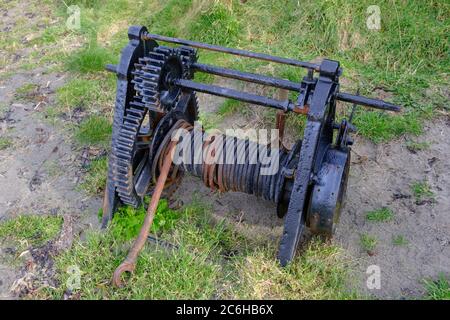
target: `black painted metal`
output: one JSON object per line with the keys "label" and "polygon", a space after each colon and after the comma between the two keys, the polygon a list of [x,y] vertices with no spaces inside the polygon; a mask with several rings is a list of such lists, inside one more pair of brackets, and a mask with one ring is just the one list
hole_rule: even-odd
{"label": "black painted metal", "polygon": [[117,75],[117,89],[112,130],[112,135],[111,150],[108,165],[109,168],[103,203],[102,227],[105,227],[112,218],[117,206],[120,202],[115,189],[115,164],[117,159],[116,155],[117,151],[117,141],[121,125],[122,125],[124,115],[135,93],[134,87],[131,82],[133,68],[138,59],[143,56],[157,45],[153,40],[142,40],[141,37],[147,31],[147,27],[135,26],[131,26],[128,31],[129,43],[123,50],[119,64],[114,68]]}
{"label": "black painted metal", "polygon": [[339,68],[339,62],[328,60],[324,60],[321,67],[321,71],[314,92],[311,103],[311,107],[309,112],[298,163],[296,169],[294,184],[290,197],[288,211],[285,218],[284,229],[279,248],[278,258],[282,266],[286,265],[293,259],[299,241],[304,229],[310,193],[311,181],[318,151],[322,145],[332,143],[331,139],[323,139],[323,136],[327,137],[330,130],[327,126],[331,126],[326,115],[334,115],[335,102],[330,100],[337,88],[338,84],[336,80]]}
{"label": "black painted metal", "polygon": [[347,102],[370,107],[383,110],[398,112],[401,110],[401,107],[388,102],[386,102],[382,100],[369,98],[357,95],[353,95],[348,93],[337,93],[336,98],[338,100],[345,102]]}
{"label": "black painted metal", "polygon": [[[284,228],[277,257],[283,267],[292,260],[305,226],[310,227],[312,231],[329,237],[335,228],[344,197],[348,175],[351,139],[348,132],[355,131],[350,121],[343,120],[340,124],[335,123],[336,101],[342,101],[389,111],[399,111],[400,107],[385,101],[339,92],[339,77],[342,71],[338,62],[326,59],[317,64],[186,40],[151,34],[142,26],[129,28],[130,44],[123,50],[120,65],[107,65],[107,70],[118,74],[117,93],[113,127],[112,148],[109,164],[107,187],[105,192],[103,226],[110,220],[119,201],[114,182],[117,178],[118,128],[124,125],[132,99],[140,99],[149,92],[147,99],[157,101],[164,88],[169,88],[175,92],[171,100],[176,107],[158,109],[159,113],[149,146],[150,161],[155,161],[155,153],[176,121],[182,119],[192,123],[197,117],[196,91],[286,111],[307,112],[307,120],[303,140],[298,142],[291,151],[280,150],[280,169],[274,176],[260,176],[261,164],[238,163],[219,166],[224,190],[241,191],[276,202],[279,217],[285,216]],[[282,79],[198,63],[194,47],[294,66],[308,68],[308,75],[298,83]],[[283,101],[223,87],[190,81],[194,72],[201,72],[298,92],[296,104],[288,100]],[[142,79],[134,79],[140,89],[137,93],[131,82],[132,73],[137,73],[133,64],[157,57],[162,59],[171,52],[170,48],[159,47],[155,40],[188,46],[175,49],[185,53],[181,61],[183,72],[168,72],[166,77],[158,64],[150,64],[143,67],[152,74],[141,73]],[[238,158],[251,152],[252,143],[225,136],[226,143],[239,142],[233,147]],[[185,163],[183,169],[195,175],[202,176],[202,165]],[[202,148],[202,143],[195,140],[190,144],[194,149]],[[338,130],[337,139],[333,141],[334,130]],[[320,72],[315,78],[314,71]],[[151,111],[150,105],[144,105]]]}
{"label": "black painted metal", "polygon": [[267,61],[283,64],[312,69],[319,71],[320,65],[288,58],[284,58],[261,53],[257,53],[245,50],[224,47],[222,46],[212,45],[194,41],[164,36],[155,34],[146,33],[143,35],[143,39],[147,40],[149,39],[182,45],[209,50],[212,51],[220,52],[262,60]]}
{"label": "black painted metal", "polygon": [[213,85],[209,85],[188,80],[182,79],[176,79],[174,84],[181,87],[185,89],[193,90],[204,93],[212,94],[218,96],[239,100],[245,102],[263,106],[270,107],[281,110],[286,111],[290,111],[294,110],[295,106],[290,100],[282,101],[274,99],[240,91],[236,90]]}
{"label": "black painted metal", "polygon": [[192,66],[193,70],[216,75],[229,78],[236,79],[259,84],[270,86],[277,88],[285,89],[293,91],[300,91],[301,85],[298,83],[287,80],[271,77],[266,76],[252,73],[243,72],[235,70],[198,63],[194,63]]}

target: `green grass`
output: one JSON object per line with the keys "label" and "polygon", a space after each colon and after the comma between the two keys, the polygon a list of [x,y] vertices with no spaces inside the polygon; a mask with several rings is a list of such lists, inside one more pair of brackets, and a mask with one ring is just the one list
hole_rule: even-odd
{"label": "green grass", "polygon": [[0,150],[4,150],[10,148],[13,144],[12,139],[10,137],[2,136],[4,137],[0,137]]}
{"label": "green grass", "polygon": [[33,100],[36,94],[37,90],[39,86],[37,84],[31,83],[27,83],[15,90],[15,96],[14,96],[17,100],[26,101]]}
{"label": "green grass", "polygon": [[0,243],[16,246],[19,249],[16,251],[21,251],[30,246],[35,247],[43,245],[48,241],[56,237],[59,232],[62,225],[62,218],[58,216],[49,216],[23,215],[0,223]]}
{"label": "green grass", "polygon": [[218,112],[218,114],[222,116],[230,115],[241,111],[243,105],[240,101],[229,99],[228,99],[219,107]]}
{"label": "green grass", "polygon": [[194,201],[192,205],[178,211],[171,211],[164,202],[160,203],[155,219],[157,230],[151,230],[161,239],[177,246],[177,248],[166,248],[148,243],[139,258],[136,271],[131,276],[124,288],[116,289],[109,285],[112,273],[126,255],[130,243],[125,239],[132,239],[137,234],[143,214],[143,209],[134,210],[128,207],[122,208],[106,232],[101,233],[93,232],[89,234],[84,242],[76,241],[72,249],[55,258],[59,279],[61,286],[57,288],[47,288],[39,293],[39,298],[48,298],[61,299],[65,289],[65,283],[69,275],[65,272],[68,266],[77,265],[82,270],[81,288],[73,293],[79,295],[81,299],[215,299],[219,298],[232,299],[240,298],[259,299],[283,298],[290,299],[342,299],[357,298],[356,294],[348,290],[346,286],[348,278],[348,261],[343,254],[342,250],[329,244],[313,241],[289,268],[281,268],[274,258],[276,249],[272,244],[261,243],[256,247],[252,239],[242,236],[231,224],[213,219],[209,207]]}
{"label": "green grass", "polygon": [[105,118],[101,116],[92,116],[88,118],[88,119],[81,123],[75,134],[76,140],[82,145],[88,146],[92,146],[107,147],[109,144],[112,130],[112,126],[110,122]]}
{"label": "green grass", "polygon": [[95,104],[100,97],[101,93],[100,94],[101,88],[99,81],[93,80],[75,78],[70,81],[62,87],[58,88],[57,93],[57,101],[61,110],[66,111],[72,111],[77,108],[87,109],[90,104]]}
{"label": "green grass", "polygon": [[412,192],[417,202],[421,202],[427,200],[433,200],[434,198],[434,194],[429,184],[425,181],[417,181],[412,184],[411,187]]}
{"label": "green grass", "polygon": [[367,111],[363,112],[358,112],[354,120],[354,121],[359,133],[377,143],[380,142],[384,142],[392,139],[392,138],[406,134],[418,135],[422,133],[421,117],[418,112],[409,112],[404,115],[395,115],[395,116],[376,111]]}
{"label": "green grass", "polygon": [[115,62],[115,58],[110,51],[105,48],[99,46],[95,43],[91,43],[90,45],[71,55],[68,61],[67,66],[68,70],[70,71],[82,73],[89,73],[103,71],[105,70],[105,66],[106,64]]}
{"label": "green grass", "polygon": [[431,300],[450,300],[450,287],[449,278],[442,274],[437,280],[425,280],[425,284],[427,292],[425,298]]}
{"label": "green grass", "polygon": [[366,234],[362,234],[360,237],[360,242],[361,246],[365,251],[372,252],[376,247],[378,242],[377,237]]}
{"label": "green grass", "polygon": [[327,245],[316,239],[309,244],[301,256],[297,256],[288,267],[282,268],[274,258],[276,251],[275,247],[260,248],[245,256],[238,258],[235,267],[237,271],[233,280],[234,285],[230,288],[229,298],[239,299],[355,299],[359,296],[347,288],[349,271],[348,261],[344,259],[340,248],[332,245]]}
{"label": "green grass", "polygon": [[384,222],[392,220],[394,218],[394,214],[392,210],[388,208],[384,207],[379,209],[370,211],[366,213],[366,218],[368,221],[377,222]]}
{"label": "green grass", "polygon": [[239,37],[239,33],[243,30],[236,15],[231,6],[227,6],[220,2],[213,2],[208,8],[207,10],[203,11],[191,21],[188,25],[189,34],[193,36],[196,40],[212,44],[228,46],[235,44]]}
{"label": "green grass", "polygon": [[406,142],[406,146],[408,150],[414,153],[418,153],[417,152],[429,149],[430,145],[430,143],[428,142],[419,142],[411,140],[409,140]]}
{"label": "green grass", "polygon": [[408,240],[402,235],[397,235],[392,238],[392,241],[393,245],[398,246],[404,246],[408,244]]}
{"label": "green grass", "polygon": [[87,173],[84,178],[81,184],[81,188],[89,194],[94,196],[100,194],[104,190],[106,183],[107,171],[108,161],[107,157],[100,157],[102,158],[95,159],[90,163],[87,169]]}

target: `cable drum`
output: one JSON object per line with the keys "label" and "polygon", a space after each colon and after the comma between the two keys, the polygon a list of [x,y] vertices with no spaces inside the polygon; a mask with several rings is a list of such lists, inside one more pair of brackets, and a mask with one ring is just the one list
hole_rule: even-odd
{"label": "cable drum", "polygon": [[[276,203],[278,190],[277,184],[280,180],[281,169],[288,157],[289,150],[284,149],[272,148],[268,145],[263,145],[248,139],[241,139],[223,134],[210,134],[194,128],[183,120],[173,127],[171,140],[178,140],[174,155],[174,162],[177,169],[187,172],[202,179],[205,185],[214,190],[218,190],[222,192],[231,191],[244,192]],[[167,142],[160,147],[165,150]],[[162,160],[158,160],[158,165],[163,164]],[[163,150],[157,154],[166,154]]]}

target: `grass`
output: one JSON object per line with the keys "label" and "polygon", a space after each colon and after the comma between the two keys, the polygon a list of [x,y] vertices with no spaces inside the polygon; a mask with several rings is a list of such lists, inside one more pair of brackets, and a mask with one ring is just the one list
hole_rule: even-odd
{"label": "grass", "polygon": [[416,152],[423,151],[429,149],[430,145],[430,143],[428,142],[419,142],[411,140],[410,140],[406,142],[406,148],[413,153],[418,153]]}
{"label": "grass", "polygon": [[62,218],[58,216],[45,216],[23,215],[0,223],[0,234],[1,236],[0,241],[4,244],[6,243],[11,246],[15,246],[18,248],[18,252],[23,250],[30,246],[35,247],[43,245],[48,241],[56,237],[59,232],[62,225]]}
{"label": "grass", "polygon": [[408,244],[408,240],[402,235],[396,235],[398,236],[394,236],[392,240],[393,245],[398,246],[404,246]]}
{"label": "grass", "polygon": [[58,88],[57,93],[58,111],[70,114],[77,109],[93,113],[100,111],[110,114],[111,112],[112,104],[114,101],[114,94],[113,90],[115,83],[115,78],[110,76],[106,78],[90,77],[82,78],[78,77],[71,80],[62,87]]}
{"label": "grass", "polygon": [[239,101],[230,99],[226,99],[224,103],[220,106],[218,110],[218,114],[222,116],[230,115],[240,111],[241,108],[242,110],[242,103]]}
{"label": "grass", "polygon": [[112,131],[112,126],[110,122],[105,118],[101,116],[94,116],[96,115],[90,117],[81,123],[75,134],[75,138],[80,144],[88,146],[92,146],[107,147],[109,144]]}
{"label": "grass", "polygon": [[13,145],[12,139],[10,137],[2,136],[4,137],[0,137],[0,150],[4,150],[7,149]]}
{"label": "grass", "polygon": [[366,218],[368,221],[377,222],[384,222],[392,220],[394,218],[394,214],[392,210],[388,208],[384,207],[379,209],[370,211],[366,213]]}
{"label": "grass", "polygon": [[90,195],[94,196],[98,195],[103,191],[106,184],[107,171],[108,161],[107,157],[103,157],[96,159],[92,160],[87,169],[87,173],[84,177],[84,179],[81,184],[81,188]]}
{"label": "grass", "polygon": [[89,73],[103,71],[105,70],[105,64],[112,63],[116,60],[110,51],[100,46],[94,42],[77,52],[71,55],[71,56],[67,63],[67,67],[69,71],[83,73]]}
{"label": "grass", "polygon": [[425,280],[425,284],[427,292],[425,298],[431,300],[450,300],[450,287],[449,278],[442,274],[441,274],[439,278],[436,280]]}
{"label": "grass", "polygon": [[378,241],[376,237],[366,234],[362,234],[360,237],[360,242],[361,246],[364,250],[369,252],[373,252],[377,245]]}
{"label": "grass", "polygon": [[[129,240],[134,238],[137,236],[142,225],[146,214],[146,210],[143,205],[137,209],[127,206],[119,208],[112,221],[112,233],[115,238],[121,240]],[[158,206],[151,229],[151,233],[155,234],[172,229],[174,227],[175,223],[181,216],[180,212],[175,211],[170,209],[166,200],[161,200]],[[148,206],[150,199],[147,198],[145,201]]]}
{"label": "grass", "polygon": [[33,99],[36,94],[37,90],[40,87],[36,84],[32,83],[27,83],[17,89],[14,96],[17,100],[24,101],[34,100]]}
{"label": "grass", "polygon": [[348,266],[342,255],[342,251],[338,247],[324,244],[316,240],[311,242],[301,256],[297,257],[291,265],[286,268],[282,268],[273,257],[276,251],[271,247],[259,249],[244,257],[240,257],[236,265],[237,271],[234,281],[237,285],[231,288],[231,298],[244,299],[353,299],[358,297],[356,293],[345,288],[348,281]]}
{"label": "grass", "polygon": [[358,133],[367,138],[377,143],[391,140],[395,137],[407,134],[418,135],[422,133],[421,117],[418,112],[409,112],[404,115],[396,116],[388,115],[388,114],[376,111],[367,111],[363,112],[358,112],[358,114],[354,120],[354,123],[358,129]]}
{"label": "grass", "polygon": [[[402,114],[396,115],[359,109],[354,120],[361,135],[375,142],[382,142],[406,134],[419,135],[422,131],[422,120],[431,117],[435,108],[445,108],[447,104],[443,88],[448,86],[447,68],[449,64],[448,43],[445,39],[448,32],[448,7],[444,1],[433,1],[429,5],[418,0],[405,2],[385,2],[378,4],[382,13],[381,31],[368,30],[366,26],[366,10],[371,1],[308,1],[300,5],[294,1],[282,1],[274,2],[259,0],[244,3],[234,0],[225,2],[211,1],[172,0],[163,2],[143,1],[138,4],[132,1],[125,0],[116,2],[76,2],[82,7],[85,39],[83,48],[70,56],[67,68],[82,75],[102,74],[104,64],[116,61],[122,47],[127,42],[126,29],[130,24],[144,24],[149,26],[151,32],[236,47],[305,60],[324,56],[341,61],[346,79],[342,89],[352,91],[361,86],[361,93],[373,97],[382,96],[405,107]],[[305,74],[301,71],[290,67],[201,51],[200,61],[270,74],[297,81]],[[64,36],[55,30],[50,33],[56,37]],[[302,128],[302,123],[294,122],[293,126]],[[210,82],[212,78],[201,79]]]}
{"label": "grass", "polygon": [[[159,206],[155,219],[157,230],[151,230],[161,239],[177,246],[177,248],[169,248],[148,244],[140,256],[135,273],[129,278],[125,288],[115,289],[110,286],[111,274],[126,255],[129,245],[126,239],[131,239],[137,234],[142,208],[135,211],[128,207],[122,208],[106,232],[100,233],[94,232],[89,234],[84,242],[77,241],[72,249],[55,258],[58,271],[58,279],[62,285],[57,288],[47,288],[40,293],[42,298],[61,299],[65,289],[64,284],[69,276],[65,271],[69,265],[78,265],[82,272],[81,288],[75,292],[82,299],[215,299],[219,298],[234,299],[238,298],[259,299],[283,298],[290,299],[340,299],[357,298],[356,294],[347,290],[348,262],[340,249],[329,244],[313,241],[289,268],[281,268],[274,258],[275,248],[270,244],[251,245],[253,240],[243,236],[227,222],[213,219],[209,207],[196,202],[184,209],[172,212],[163,201]],[[159,220],[164,217],[165,221]]]}
{"label": "grass", "polygon": [[434,194],[429,184],[425,181],[416,181],[411,185],[411,189],[414,196],[416,200],[416,202],[421,202],[427,200],[433,200],[434,198]]}

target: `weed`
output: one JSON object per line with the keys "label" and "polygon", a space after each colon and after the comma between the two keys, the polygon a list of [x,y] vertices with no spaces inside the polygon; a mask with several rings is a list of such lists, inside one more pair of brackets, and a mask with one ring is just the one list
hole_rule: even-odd
{"label": "weed", "polygon": [[433,200],[434,198],[434,194],[431,189],[430,185],[425,181],[418,181],[414,183],[413,183],[411,187],[411,189],[416,200],[416,202],[422,202],[426,200]]}
{"label": "weed", "polygon": [[[111,232],[116,239],[129,240],[137,236],[142,225],[146,214],[146,210],[143,205],[136,209],[129,206],[126,206],[119,208],[112,221],[112,225]],[[170,209],[166,200],[161,200],[158,205],[151,229],[151,233],[155,234],[164,231],[170,230],[181,216],[180,212],[175,211]],[[145,202],[148,204],[150,199],[146,198]]]}
{"label": "weed", "polygon": [[12,140],[10,137],[2,136],[4,137],[0,137],[0,150],[4,150],[12,146],[13,145]]}
{"label": "weed", "polygon": [[368,235],[369,234],[362,234],[360,238],[360,243],[362,247],[365,251],[372,252],[376,247],[378,242],[376,237]]}
{"label": "weed", "polygon": [[91,195],[97,195],[104,190],[106,183],[107,171],[108,161],[107,157],[100,157],[102,158],[95,159],[90,163],[87,169],[87,172],[81,185],[81,188]]}
{"label": "weed", "polygon": [[410,140],[406,142],[406,147],[410,152],[415,153],[428,149],[430,147],[430,143],[428,142],[416,142],[412,140]]}
{"label": "weed", "polygon": [[408,244],[408,240],[402,235],[396,235],[398,236],[394,236],[392,240],[393,245],[398,246],[404,246]]}
{"label": "weed", "polygon": [[17,89],[15,93],[15,98],[18,100],[26,101],[33,100],[39,87],[37,84],[31,83],[27,83]]}
{"label": "weed", "polygon": [[388,221],[393,219],[394,215],[393,211],[391,209],[384,207],[386,208],[383,208],[367,212],[366,217],[368,221],[379,222],[383,222]]}
{"label": "weed", "polygon": [[425,298],[431,300],[450,300],[450,287],[449,280],[445,275],[441,274],[438,279],[434,281],[432,280],[424,280],[427,292]]}

